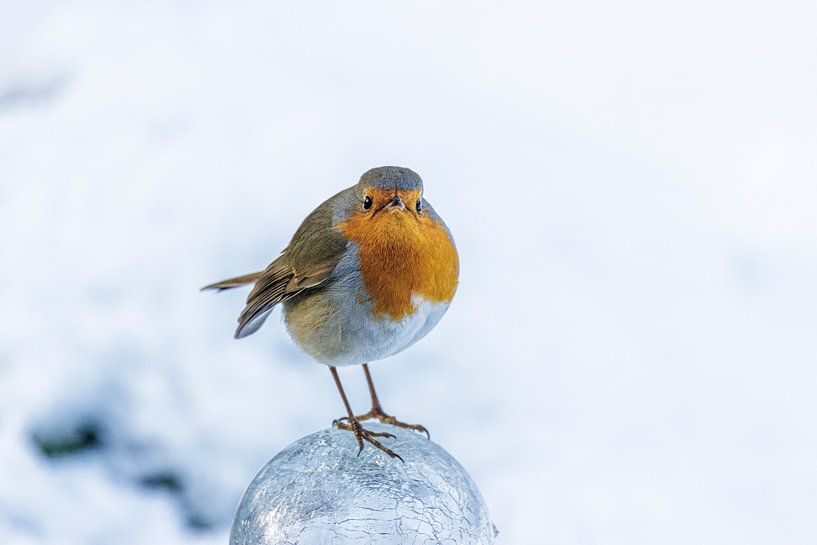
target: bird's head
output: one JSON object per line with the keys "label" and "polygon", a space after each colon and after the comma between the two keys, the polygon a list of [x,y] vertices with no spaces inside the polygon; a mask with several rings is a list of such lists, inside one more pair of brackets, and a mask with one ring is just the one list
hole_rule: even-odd
{"label": "bird's head", "polygon": [[366,215],[373,218],[387,214],[408,214],[408,217],[423,215],[423,182],[419,175],[407,168],[386,166],[375,168],[364,173],[357,185],[355,194],[359,201],[358,214]]}

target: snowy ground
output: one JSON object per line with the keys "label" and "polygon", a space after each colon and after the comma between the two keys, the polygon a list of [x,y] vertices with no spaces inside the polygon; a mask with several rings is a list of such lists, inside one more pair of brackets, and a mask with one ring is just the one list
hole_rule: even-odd
{"label": "snowy ground", "polygon": [[[463,276],[456,301],[439,327],[417,347],[372,368],[388,410],[429,427],[434,438],[461,461],[480,485],[505,544],[810,544],[817,540],[817,101],[817,10],[813,2],[444,3],[436,2],[9,2],[0,11],[0,544],[223,544],[239,494],[264,462],[292,440],[327,426],[342,408],[327,370],[300,355],[273,318],[261,333],[238,343],[231,336],[245,293],[199,294],[201,284],[266,266],[310,208],[375,165],[409,165],[426,179],[426,194],[456,234]],[[342,372],[358,410],[367,408],[362,372]]]}

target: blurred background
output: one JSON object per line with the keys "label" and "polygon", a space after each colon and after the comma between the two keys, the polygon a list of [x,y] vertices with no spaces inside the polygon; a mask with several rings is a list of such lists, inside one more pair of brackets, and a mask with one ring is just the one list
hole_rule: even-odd
{"label": "blurred background", "polygon": [[[428,198],[453,230],[461,255],[461,288],[446,318],[421,344],[371,368],[388,412],[421,424],[469,470],[483,492],[503,544],[813,544],[817,538],[817,99],[817,6],[812,2],[230,2],[33,2],[0,3],[0,544],[224,544],[238,498],[257,470],[286,444],[329,425],[343,409],[327,368],[311,363],[288,339],[277,311],[261,332],[238,343],[231,336],[247,290],[214,295],[197,292],[205,283],[262,268],[277,255],[307,212],[375,165],[405,165],[422,174]],[[356,367],[340,372],[357,411],[368,409],[363,373]]]}

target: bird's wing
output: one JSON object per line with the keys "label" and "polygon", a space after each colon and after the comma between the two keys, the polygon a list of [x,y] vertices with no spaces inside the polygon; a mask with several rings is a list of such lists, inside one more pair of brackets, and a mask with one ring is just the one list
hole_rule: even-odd
{"label": "bird's wing", "polygon": [[210,284],[201,288],[201,291],[212,290],[222,291],[248,284],[257,281],[263,273],[263,272],[257,272],[251,273]]}
{"label": "bird's wing", "polygon": [[304,291],[318,286],[330,277],[347,248],[347,239],[333,227],[331,199],[320,206],[307,217],[296,232],[287,248],[261,273],[248,297],[246,306],[240,315],[235,337],[240,338],[250,335],[261,327],[274,306]]}

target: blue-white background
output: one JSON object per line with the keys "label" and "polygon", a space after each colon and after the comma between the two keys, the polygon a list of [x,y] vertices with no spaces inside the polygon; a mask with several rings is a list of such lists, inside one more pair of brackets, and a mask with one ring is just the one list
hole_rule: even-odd
{"label": "blue-white background", "polygon": [[[803,2],[327,2],[64,2],[32,0],[0,5],[0,544],[223,544],[239,496],[260,465],[291,441],[328,425],[343,409],[326,368],[309,362],[288,339],[276,313],[260,333],[238,343],[231,336],[245,293],[200,294],[202,284],[264,267],[286,244],[296,225],[313,207],[375,165],[394,164],[412,167],[425,178],[427,197],[447,221],[459,244],[461,287],[448,315],[423,343],[372,368],[387,410],[422,424],[469,469],[487,500],[503,544],[814,545],[817,535],[817,4]],[[100,444],[72,455],[46,458],[37,444],[65,440],[80,428],[96,430]],[[357,410],[368,408],[362,372],[342,371]]]}

